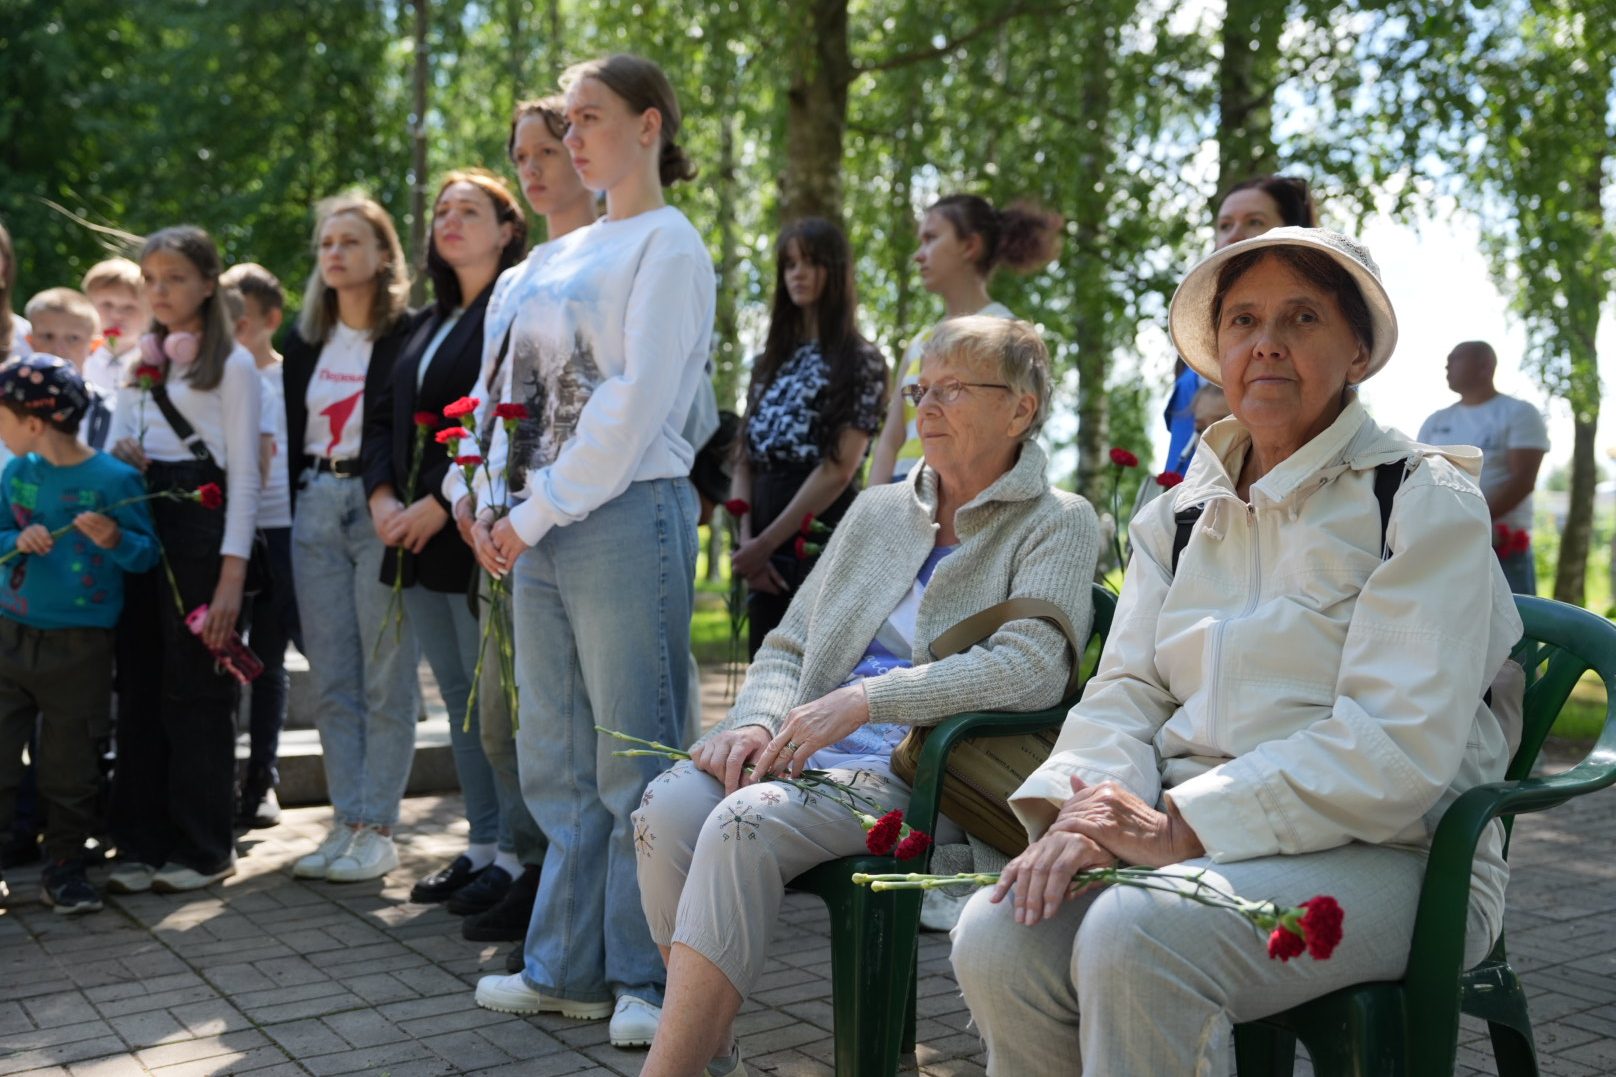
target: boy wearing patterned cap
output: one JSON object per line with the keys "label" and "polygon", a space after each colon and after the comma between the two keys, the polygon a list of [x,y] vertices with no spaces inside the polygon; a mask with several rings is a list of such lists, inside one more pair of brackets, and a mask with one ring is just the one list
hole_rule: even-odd
{"label": "boy wearing patterned cap", "polygon": [[99,744],[107,736],[112,685],[113,631],[123,604],[123,573],[148,571],[158,561],[159,549],[146,503],[118,504],[146,493],[143,479],[135,469],[86,445],[77,433],[92,399],[74,366],[59,357],[37,354],[0,365],[0,439],[15,457],[0,475],[0,833],[9,830],[22,748],[40,718],[37,771],[40,797],[46,805],[44,900],[62,914],[99,911],[101,899],[86,877],[82,851],[92,825],[99,778]]}

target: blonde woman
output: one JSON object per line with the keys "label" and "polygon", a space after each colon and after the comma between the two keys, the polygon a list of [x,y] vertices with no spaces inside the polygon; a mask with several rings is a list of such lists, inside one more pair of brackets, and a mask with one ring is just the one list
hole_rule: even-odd
{"label": "blonde woman", "polygon": [[403,252],[390,215],[370,198],[347,194],[320,204],[314,238],[317,264],[308,284],[298,325],[286,342],[283,371],[294,504],[293,537],[294,584],[316,698],[316,717],[334,820],[327,838],[293,867],[295,876],[342,882],[378,878],[398,865],[392,835],[412,760],[419,703],[417,642],[406,622],[400,632],[383,625],[391,594],[380,578],[384,549],[368,511],[360,458],[364,415],[387,386],[410,325],[406,305],[408,282]]}

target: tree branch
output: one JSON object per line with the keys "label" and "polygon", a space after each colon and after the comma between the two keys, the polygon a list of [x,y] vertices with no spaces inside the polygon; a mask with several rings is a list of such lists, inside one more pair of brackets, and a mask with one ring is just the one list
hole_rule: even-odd
{"label": "tree branch", "polygon": [[854,65],[852,79],[864,74],[896,69],[941,58],[990,33],[1014,19],[1027,14],[1054,14],[1070,10],[1078,6],[1077,0],[1062,0],[1052,4],[1020,0],[1009,5],[996,15],[984,21],[958,37],[945,40],[941,45],[897,54],[875,63]]}

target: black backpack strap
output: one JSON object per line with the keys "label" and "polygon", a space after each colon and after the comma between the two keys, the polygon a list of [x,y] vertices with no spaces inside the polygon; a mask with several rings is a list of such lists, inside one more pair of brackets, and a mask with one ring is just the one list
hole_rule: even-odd
{"label": "black backpack strap", "polygon": [[175,434],[189,449],[196,460],[204,462],[214,463],[214,459],[205,441],[172,402],[164,385],[159,383],[150,390],[150,395]]}
{"label": "black backpack strap", "polygon": [[1391,554],[1386,540],[1395,497],[1403,481],[1407,471],[1408,459],[1403,459],[1380,465],[1375,469],[1374,492],[1379,508],[1382,544],[1380,553],[1382,561]]}
{"label": "black backpack strap", "polygon": [[1171,574],[1175,576],[1181,555],[1187,546],[1193,533],[1194,527],[1203,514],[1205,507],[1204,503],[1194,505],[1174,513],[1175,532],[1171,555]]}

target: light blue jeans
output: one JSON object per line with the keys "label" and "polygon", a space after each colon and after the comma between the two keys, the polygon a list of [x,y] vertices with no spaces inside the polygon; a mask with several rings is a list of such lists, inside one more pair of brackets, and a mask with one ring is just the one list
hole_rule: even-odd
{"label": "light blue jeans", "polygon": [[379,581],[383,547],[372,526],[361,480],[308,473],[299,491],[293,527],[294,584],[317,707],[316,718],[329,794],[337,822],[382,827],[394,826],[410,772],[421,705],[418,679],[419,649],[407,617],[401,634],[382,626],[392,591]]}
{"label": "light blue jeans", "polygon": [[[501,815],[499,831],[500,850],[514,854],[522,865],[542,865],[547,843],[523,798],[513,719],[506,697],[499,684],[497,663],[492,652],[486,657],[478,692],[478,710],[482,747],[492,772]],[[479,623],[486,627],[489,618],[494,616],[492,603],[481,601]],[[511,606],[508,598],[499,615],[508,623],[511,617]],[[485,577],[480,583],[487,595]]]}
{"label": "light blue jeans", "polygon": [[595,732],[595,724],[675,745],[683,733],[688,696],[689,638],[696,550],[696,497],[685,478],[639,482],[577,524],[554,529],[519,559],[513,575],[520,718],[517,741],[524,798],[549,843],[525,948],[524,981],[547,996],[593,1003],[628,994],[661,1004],[666,972],[643,913],[637,881],[632,818],[647,784],[670,764],[662,759],[614,757],[625,744]]}
{"label": "light blue jeans", "polygon": [[403,589],[407,618],[434,675],[447,710],[453,759],[463,797],[471,844],[499,843],[501,848],[510,848],[510,838],[503,831],[492,769],[482,747],[478,715],[472,714],[469,730],[465,724],[471,685],[480,641],[478,620],[472,615],[465,594],[440,593],[418,585]]}
{"label": "light blue jeans", "polygon": [[1536,595],[1535,553],[1530,549],[1522,553],[1500,556],[1500,564],[1511,591],[1517,594]]}

